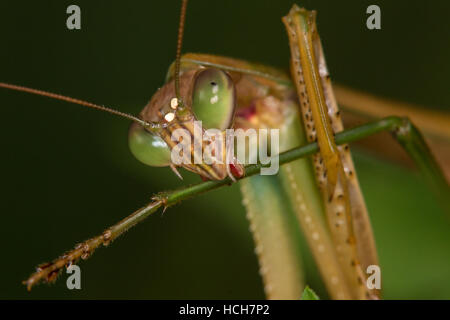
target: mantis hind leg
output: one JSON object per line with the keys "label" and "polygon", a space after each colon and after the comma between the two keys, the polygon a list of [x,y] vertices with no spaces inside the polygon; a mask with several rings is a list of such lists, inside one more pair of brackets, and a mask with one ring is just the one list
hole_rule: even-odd
{"label": "mantis hind leg", "polygon": [[336,143],[340,144],[344,141],[350,142],[359,140],[383,131],[389,131],[410,157],[421,172],[425,180],[429,186],[435,193],[446,211],[450,214],[450,187],[441,168],[438,164],[423,136],[419,130],[408,118],[392,116],[380,120],[374,121],[340,133],[336,135]]}

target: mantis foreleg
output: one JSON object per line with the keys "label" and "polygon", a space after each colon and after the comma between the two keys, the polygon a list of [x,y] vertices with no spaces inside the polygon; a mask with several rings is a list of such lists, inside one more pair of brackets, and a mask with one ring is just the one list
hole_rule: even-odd
{"label": "mantis foreleg", "polygon": [[[320,152],[313,157],[317,183],[322,194],[326,210],[328,225],[334,240],[336,252],[342,269],[346,277],[346,281],[354,298],[360,299],[371,298],[379,293],[369,291],[365,284],[366,277],[361,262],[363,256],[365,265],[378,264],[374,242],[370,224],[362,197],[354,173],[353,164],[350,156],[345,155],[349,147],[338,149],[334,139],[335,130],[342,128],[337,109],[324,59],[319,37],[315,26],[315,13],[299,8],[294,5],[288,15],[283,18],[289,37],[291,52],[291,73],[297,90],[307,137],[309,142],[317,141]],[[355,226],[361,230],[359,240],[356,235]],[[354,224],[354,217],[358,218],[359,225]],[[351,190],[354,201],[352,205],[350,194]]]}

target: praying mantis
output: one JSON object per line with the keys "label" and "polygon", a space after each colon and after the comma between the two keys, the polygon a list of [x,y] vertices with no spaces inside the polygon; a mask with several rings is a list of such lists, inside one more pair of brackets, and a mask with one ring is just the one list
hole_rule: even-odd
{"label": "praying mantis", "polygon": [[[348,298],[359,297],[357,294],[353,295],[343,296],[339,296],[339,292],[336,292],[335,295],[331,294],[332,297],[339,298]],[[195,60],[199,61],[197,60],[199,59],[194,59],[192,58],[197,58],[200,56],[192,56],[186,55],[188,56],[184,56],[184,62],[188,62],[193,63],[192,61]],[[246,201],[244,200],[247,204],[248,205],[255,202],[258,203],[258,201],[254,201],[248,200]],[[200,59],[200,61],[203,61],[203,64],[207,63],[211,63],[211,61],[204,61],[207,59]],[[107,237],[105,238],[108,238],[108,233],[107,233],[103,235]],[[243,181],[239,183],[245,183],[246,180],[243,180]],[[329,282],[333,282],[333,281],[330,277]],[[206,58],[208,57],[202,56],[199,57],[202,58]],[[196,64],[201,65],[201,62]],[[265,289],[270,292],[270,289]],[[313,233],[311,233],[311,238],[313,235]],[[248,186],[244,187],[245,188],[249,188]],[[366,293],[367,292],[362,293],[365,295]],[[291,266],[294,267],[293,263]],[[288,281],[286,280],[286,282],[290,282]],[[246,194],[245,191],[244,194]],[[285,297],[284,294],[283,297]]]}

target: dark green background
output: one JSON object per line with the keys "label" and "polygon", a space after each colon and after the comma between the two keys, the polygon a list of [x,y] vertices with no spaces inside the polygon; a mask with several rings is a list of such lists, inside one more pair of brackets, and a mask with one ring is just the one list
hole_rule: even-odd
{"label": "dark green background", "polygon": [[[128,122],[113,116],[48,99],[1,89],[0,93],[2,154],[1,161],[0,298],[264,298],[251,237],[237,186],[227,187],[185,202],[163,214],[158,213],[126,234],[107,249],[101,249],[90,259],[82,263],[82,290],[69,291],[65,287],[66,274],[53,286],[38,286],[30,293],[20,284],[39,263],[53,259],[78,242],[98,233],[147,202],[153,193],[200,180],[196,176],[183,172],[186,179],[182,183],[168,169],[145,167],[132,158],[127,146]],[[162,83],[167,69],[175,54],[179,7],[179,1],[59,1],[1,1],[0,6],[0,80],[56,92],[106,105],[137,114]],[[335,81],[376,94],[431,107],[450,109],[448,78],[450,74],[449,1],[329,1],[309,0],[296,3],[318,11],[318,23],[329,67]],[[356,152],[355,159],[362,187],[372,219],[381,261],[384,293],[386,298],[450,298],[450,224],[417,173]],[[184,51],[220,54],[287,68],[289,61],[288,41],[281,20],[294,1],[209,1],[192,0],[188,9]],[[82,31],[70,31],[65,28],[66,8],[71,3],[80,5],[82,12]],[[370,31],[365,28],[366,9],[369,4],[379,4],[382,11],[382,30]],[[325,298],[323,288],[315,273],[313,264],[306,258],[307,282]]]}

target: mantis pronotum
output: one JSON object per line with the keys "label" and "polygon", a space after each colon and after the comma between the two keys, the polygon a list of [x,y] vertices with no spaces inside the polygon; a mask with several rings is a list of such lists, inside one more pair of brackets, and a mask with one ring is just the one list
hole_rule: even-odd
{"label": "mantis pronotum", "polygon": [[[207,57],[203,56],[188,56],[190,55],[186,56],[185,57],[184,61],[188,63],[194,61],[202,61],[202,60],[197,58],[202,58],[205,60],[206,60]],[[108,237],[108,233],[105,233],[106,239],[106,241]],[[204,63],[205,66],[209,61],[203,61]],[[344,296],[344,298],[347,297],[354,297],[354,296],[350,295],[348,296]],[[338,293],[336,293],[335,297],[339,298]],[[241,183],[246,183],[245,180]],[[197,63],[197,65],[201,64],[202,63]],[[289,168],[288,165],[286,168]],[[249,194],[250,194],[250,192],[246,193]],[[270,282],[268,285],[270,286]],[[278,296],[274,296],[272,297],[276,297]],[[360,296],[356,296],[355,297],[359,297]],[[333,192],[334,191],[330,192],[333,193]],[[330,281],[332,281],[331,278]],[[289,169],[285,169],[287,170]],[[269,289],[268,291],[270,291]],[[331,295],[333,296],[333,294]],[[285,297],[284,295],[283,297]],[[196,59],[193,59],[194,58]],[[189,61],[190,60],[192,61]]]}

